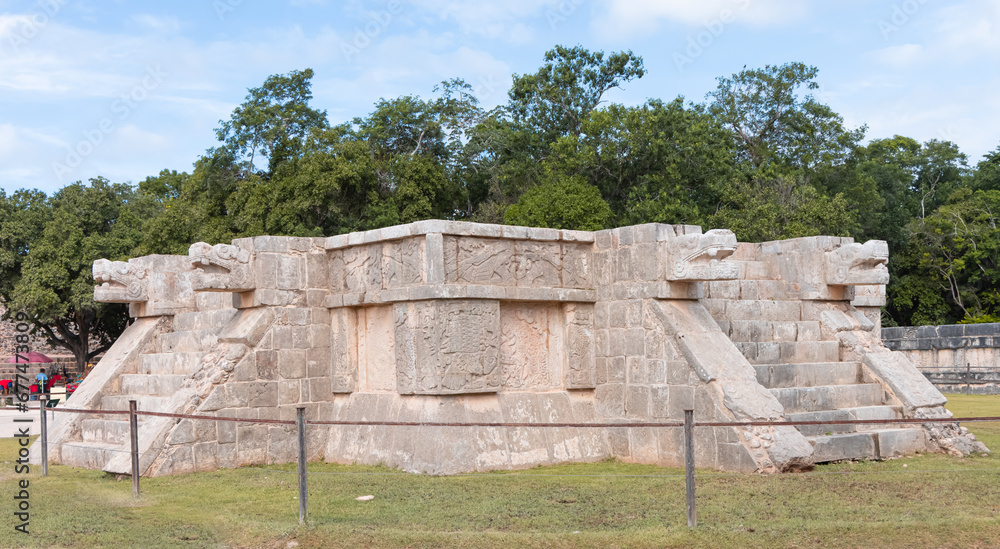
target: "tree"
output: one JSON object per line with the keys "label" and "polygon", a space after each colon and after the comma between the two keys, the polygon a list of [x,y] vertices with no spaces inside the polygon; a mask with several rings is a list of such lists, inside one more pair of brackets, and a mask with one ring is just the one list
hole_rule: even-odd
{"label": "tree", "polygon": [[21,312],[26,314],[33,325],[32,335],[40,332],[45,335],[50,345],[62,347],[73,353],[78,367],[82,369],[86,362],[108,349],[124,329],[128,318],[124,305],[93,302],[92,263],[99,258],[118,260],[132,257],[143,236],[143,221],[154,214],[155,205],[150,201],[140,199],[128,184],[113,184],[102,178],[95,178],[87,185],[77,183],[65,187],[49,198],[38,192],[19,191],[1,207],[11,214],[0,218],[0,237],[10,246],[2,256],[0,298],[7,309],[7,316]]}
{"label": "tree", "polygon": [[737,177],[729,181],[723,192],[723,202],[718,211],[708,217],[708,227],[728,228],[733,231],[741,242],[759,242],[808,236],[825,235],[847,236],[855,222],[854,214],[848,209],[846,199],[840,194],[831,197],[821,193],[816,188],[790,176],[769,179],[755,178],[749,181]]}
{"label": "tree", "polygon": [[710,107],[732,133],[739,146],[739,158],[747,162],[755,169],[777,168],[808,169],[824,163],[842,162],[864,136],[866,127],[851,131],[843,129],[843,119],[829,107],[817,102],[811,94],[800,99],[797,93],[801,87],[811,90],[820,88],[815,79],[819,69],[797,62],[776,66],[768,65],[761,69],[744,69],[730,78],[719,77],[717,90],[705,96],[712,99]]}
{"label": "tree", "polygon": [[940,205],[945,203],[952,192],[963,184],[963,179],[968,175],[967,158],[965,154],[961,153],[957,145],[951,142],[934,139],[925,143],[921,149],[918,168],[912,191],[919,196],[919,211],[917,215],[922,219]]}
{"label": "tree", "polygon": [[1000,190],[1000,145],[997,149],[986,154],[984,158],[978,163],[973,177],[972,188],[976,190]]}
{"label": "tree", "polygon": [[504,209],[530,188],[540,183],[545,176],[542,164],[550,155],[554,144],[562,137],[580,138],[585,118],[603,102],[605,93],[645,74],[641,58],[628,51],[606,55],[602,52],[591,52],[579,46],[571,48],[557,46],[544,55],[545,64],[534,74],[514,75],[507,105],[484,115],[481,122],[468,135],[468,141],[463,149],[464,168],[461,172],[467,179],[464,186],[481,206],[470,216],[477,221],[498,222],[502,220]]}
{"label": "tree", "polygon": [[668,103],[653,99],[636,108],[614,104],[592,111],[583,119],[581,136],[564,136],[556,143],[546,164],[569,176],[580,176],[597,187],[612,209],[615,225],[624,225],[651,222],[699,224],[716,205],[721,184],[730,177],[733,169],[728,134],[699,106],[684,107],[682,97]]}
{"label": "tree", "polygon": [[964,319],[1000,314],[1000,220],[1000,190],[979,191],[963,188],[953,192],[948,202],[926,217],[912,221],[908,227],[912,235],[910,244],[904,252],[903,259],[906,275],[893,289],[892,311],[896,313],[896,320],[908,324],[930,324],[951,323]]}
{"label": "tree", "polygon": [[326,112],[313,109],[308,104],[312,97],[311,88],[312,68],[301,71],[294,70],[286,75],[270,75],[261,87],[250,89],[243,104],[236,108],[228,121],[220,121],[220,126],[216,131],[217,139],[221,141],[240,167],[245,177],[256,171],[257,158],[267,161],[266,175],[273,174],[281,163],[298,155],[305,136],[313,129],[321,129],[328,126]]}
{"label": "tree", "polygon": [[550,173],[547,181],[525,192],[517,203],[506,209],[505,218],[506,224],[515,225],[594,231],[606,228],[611,212],[606,202],[601,198],[599,190],[578,177],[562,177]]}
{"label": "tree", "polygon": [[585,116],[600,104],[605,93],[645,74],[642,59],[630,51],[614,53],[605,57],[603,52],[591,52],[579,46],[571,48],[557,46],[544,55],[545,64],[534,74],[513,77],[509,107],[515,121],[526,124],[538,134],[542,143],[553,143],[559,136],[566,135],[578,136]]}

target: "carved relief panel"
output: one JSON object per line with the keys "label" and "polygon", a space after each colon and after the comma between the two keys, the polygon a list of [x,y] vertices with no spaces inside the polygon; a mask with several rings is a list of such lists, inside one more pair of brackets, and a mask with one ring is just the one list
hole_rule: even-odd
{"label": "carved relief panel", "polygon": [[500,351],[502,386],[504,390],[519,391],[538,391],[562,389],[561,351],[562,345],[562,314],[558,306],[545,303],[503,302],[500,309],[501,341]]}
{"label": "carved relief panel", "polygon": [[398,303],[394,305],[396,376],[397,390],[403,394],[454,394],[498,391],[500,384],[499,350],[500,346],[499,302],[492,300],[449,300]]}

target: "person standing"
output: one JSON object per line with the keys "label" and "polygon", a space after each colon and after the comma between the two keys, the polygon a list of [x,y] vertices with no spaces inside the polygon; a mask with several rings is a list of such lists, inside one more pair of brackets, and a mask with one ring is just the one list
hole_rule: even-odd
{"label": "person standing", "polygon": [[39,388],[39,392],[46,392],[47,386],[48,377],[45,372],[45,368],[41,368],[39,372],[36,376],[36,382]]}

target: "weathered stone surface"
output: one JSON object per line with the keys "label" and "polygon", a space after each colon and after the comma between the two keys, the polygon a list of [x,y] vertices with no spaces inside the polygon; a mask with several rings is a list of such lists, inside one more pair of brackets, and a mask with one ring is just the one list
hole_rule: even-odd
{"label": "weathered stone surface", "polygon": [[[421,425],[311,425],[307,455],[339,462],[377,463],[435,474],[616,458],[635,462],[681,465],[683,452],[679,428],[542,426],[538,423],[566,424],[676,421],[692,409],[698,421],[773,420],[779,425],[696,429],[696,464],[728,470],[770,472],[807,469],[815,460],[877,458],[930,449],[961,453],[985,450],[969,433],[953,423],[904,428],[833,427],[827,430],[780,425],[781,419],[893,419],[899,417],[948,417],[923,377],[878,342],[878,306],[884,295],[886,246],[836,237],[813,237],[739,246],[730,231],[654,224],[586,232],[432,220],[321,239],[266,236],[234,240],[231,245],[194,244],[187,256],[149,256],[124,263],[95,263],[96,298],[129,303],[133,317],[163,316],[155,329],[140,320],[122,337],[129,351],[116,347],[73,398],[83,406],[123,409],[134,399],[142,409],[227,416],[250,420],[293,419],[301,405],[310,419],[413,422]],[[141,469],[153,475],[295,460],[295,436],[288,426],[146,418],[140,431]],[[51,451],[56,460],[123,473],[131,464],[112,449],[126,433],[122,419],[56,420]],[[932,335],[949,340],[937,350],[949,360],[975,360],[960,339],[992,336],[964,332]],[[517,428],[470,424],[516,421]]]}
{"label": "weathered stone surface", "polygon": [[396,371],[397,387],[401,394],[454,394],[498,391],[501,379],[500,350],[499,302],[488,300],[456,300],[437,302],[417,302],[394,306],[395,326]]}
{"label": "weathered stone surface", "polygon": [[736,278],[738,274],[735,264],[721,261],[736,251],[736,237],[730,230],[714,229],[702,234],[687,234],[668,241],[668,254],[670,261],[667,273],[667,280],[723,280]]}
{"label": "weathered stone surface", "polygon": [[234,245],[220,244],[213,246],[203,242],[199,242],[192,245],[189,249],[188,255],[192,264],[197,269],[191,285],[195,291],[214,291],[218,292],[249,291],[256,288],[255,274],[251,262],[251,253],[247,250]]}
{"label": "weathered stone surface", "polygon": [[900,353],[886,351],[865,354],[862,359],[864,364],[875,377],[887,385],[894,395],[909,413],[918,408],[941,406],[947,401],[941,393]]}
{"label": "weathered stone surface", "polygon": [[137,262],[110,261],[105,259],[97,259],[93,265],[93,279],[102,285],[95,288],[94,301],[113,303],[123,303],[142,302],[148,300],[148,291],[147,270]]}
{"label": "weathered stone surface", "polygon": [[841,246],[826,254],[827,268],[827,280],[829,284],[851,285],[862,284],[872,284],[883,285],[888,283],[889,278],[887,266],[888,258],[888,244],[884,241],[871,240],[863,244],[855,243]]}

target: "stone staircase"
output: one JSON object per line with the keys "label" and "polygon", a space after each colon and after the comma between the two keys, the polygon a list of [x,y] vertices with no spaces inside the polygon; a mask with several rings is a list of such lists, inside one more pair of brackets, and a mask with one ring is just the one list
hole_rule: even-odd
{"label": "stone staircase", "polygon": [[[217,344],[217,331],[226,325],[236,311],[230,310],[181,313],[174,317],[173,332],[157,334],[148,352],[139,355],[135,373],[124,373],[118,377],[117,391],[112,387],[101,397],[99,409],[113,411],[128,411],[130,400],[136,400],[138,410],[172,412],[168,404],[174,394],[180,390],[186,379],[198,369],[199,361]],[[128,416],[121,415],[91,415],[80,421],[79,433],[62,445],[62,462],[67,465],[101,469],[118,453],[130,451]],[[139,415],[138,422],[140,433],[149,418]]]}
{"label": "stone staircase", "polygon": [[[755,368],[757,380],[782,404],[788,421],[885,420],[903,418],[902,407],[889,404],[883,386],[866,374],[861,362],[839,360],[839,341],[822,339],[816,322],[766,320],[757,318],[749,320],[730,320],[730,336]],[[924,430],[918,425],[889,423],[866,425],[805,425],[796,427],[814,447],[813,459],[817,463],[854,459],[883,459],[926,450]]]}

